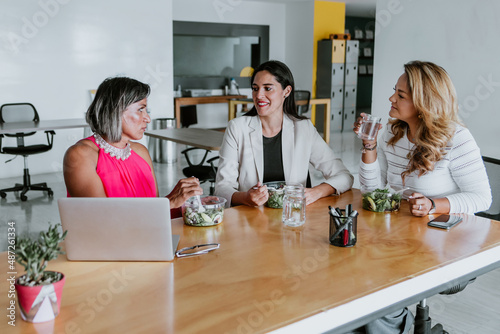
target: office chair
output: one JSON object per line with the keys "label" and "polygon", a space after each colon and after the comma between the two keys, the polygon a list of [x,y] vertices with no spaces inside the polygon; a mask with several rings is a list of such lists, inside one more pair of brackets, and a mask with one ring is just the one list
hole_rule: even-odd
{"label": "office chair", "polygon": [[[187,177],[193,176],[199,179],[200,184],[206,182],[210,182],[210,195],[213,195],[215,190],[215,179],[217,171],[217,168],[214,163],[219,157],[214,157],[206,161],[209,165],[204,164],[208,154],[210,150],[201,149],[201,148],[192,147],[186,149],[181,152],[185,156],[188,163],[188,167],[183,168],[183,174]],[[191,152],[199,153],[201,151],[205,151],[202,158],[199,163],[195,164],[193,158],[188,154]]]}
{"label": "office chair", "polygon": [[[493,200],[492,204],[487,211],[476,213],[476,215],[491,219],[500,220],[500,160],[483,156],[483,160],[485,164],[492,192]],[[417,306],[417,310],[415,318],[415,334],[444,334],[448,333],[443,328],[442,324],[437,324],[431,328],[431,319],[429,316],[429,308],[426,304],[426,300],[424,298]],[[443,295],[455,294],[463,290],[468,284],[473,282],[475,278],[452,287],[440,293]]]}
{"label": "office chair", "polygon": [[[28,166],[28,156],[41,153],[48,151],[52,148],[54,131],[50,130],[45,132],[47,140],[47,144],[40,144],[25,146],[24,141],[25,137],[34,135],[37,131],[25,133],[5,134],[0,134],[0,154],[21,155],[24,157],[24,169],[23,184],[17,184],[13,187],[0,190],[1,199],[6,197],[6,192],[21,191],[20,197],[22,201],[27,201],[26,191],[33,190],[46,191],[49,196],[53,196],[53,191],[48,187],[46,183],[31,184]],[[29,103],[14,103],[10,104],[5,104],[0,107],[0,124],[26,121],[33,122],[38,122],[40,119],[35,107]],[[2,146],[2,140],[4,136],[7,137],[15,137],[17,140],[17,146]],[[6,161],[7,162],[12,161],[15,157]]]}
{"label": "office chair", "polygon": [[489,209],[485,211],[476,213],[476,215],[487,218],[496,220],[500,220],[500,160],[498,159],[483,156],[483,161],[485,165],[489,180],[490,186],[492,193],[492,203]]}
{"label": "office chair", "polygon": [[186,128],[190,126],[190,125],[197,124],[197,106],[195,105],[188,105],[186,106],[181,106],[181,112],[180,116],[181,126]]}
{"label": "office chair", "polygon": [[300,116],[308,112],[310,105],[311,92],[304,90],[295,90],[294,92],[294,96],[296,103],[299,101],[306,101],[306,103],[304,104],[297,104],[297,112]]}
{"label": "office chair", "polygon": [[[443,327],[440,323],[437,324],[431,328],[431,319],[429,316],[430,313],[429,306],[427,306],[426,299],[424,299],[417,305],[416,310],[414,332],[414,334],[449,334]],[[459,292],[465,289],[469,284],[474,282],[476,278],[472,278],[472,279],[453,286],[439,293],[439,294],[444,295],[451,295]]]}

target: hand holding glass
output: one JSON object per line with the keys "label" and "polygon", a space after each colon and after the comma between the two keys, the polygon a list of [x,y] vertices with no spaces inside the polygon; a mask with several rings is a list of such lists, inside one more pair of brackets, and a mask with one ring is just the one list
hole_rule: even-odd
{"label": "hand holding glass", "polygon": [[364,140],[368,140],[370,141],[376,139],[376,136],[379,128],[379,124],[382,124],[381,119],[382,118],[371,115],[368,114],[363,116],[363,119],[358,131],[357,136],[362,139]]}

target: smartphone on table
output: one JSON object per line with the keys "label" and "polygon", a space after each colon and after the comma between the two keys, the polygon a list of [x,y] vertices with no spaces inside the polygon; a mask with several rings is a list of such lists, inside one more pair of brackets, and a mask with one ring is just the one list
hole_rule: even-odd
{"label": "smartphone on table", "polygon": [[434,219],[429,222],[428,221],[428,226],[444,229],[449,229],[456,225],[462,221],[462,218],[457,216],[448,215],[444,214],[445,215],[441,215]]}

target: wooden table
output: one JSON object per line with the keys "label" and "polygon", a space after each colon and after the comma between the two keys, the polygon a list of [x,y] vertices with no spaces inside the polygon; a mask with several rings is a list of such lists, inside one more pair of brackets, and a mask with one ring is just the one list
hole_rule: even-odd
{"label": "wooden table", "polygon": [[[310,99],[310,105],[325,105],[324,122],[324,130],[323,137],[326,143],[329,143],[330,139],[330,122],[331,118],[330,105],[330,99],[324,98],[319,99],[313,98],[315,99]],[[234,99],[228,100],[228,105],[229,111],[228,120],[230,121],[236,117],[237,109],[237,104],[241,104],[245,105],[254,103],[252,99],[248,99]],[[316,109],[312,107],[311,121],[315,126],[316,115]],[[307,100],[299,100],[295,102],[298,105],[305,105],[307,102]]]}
{"label": "wooden table", "polygon": [[89,126],[85,120],[86,119],[61,119],[57,120],[44,120],[37,122],[18,122],[6,123],[0,124],[0,134],[10,133],[25,132],[40,131],[51,130],[64,129],[85,127]]}
{"label": "wooden table", "polygon": [[[451,283],[500,267],[500,222],[470,215],[461,215],[464,221],[449,231],[426,227],[428,217],[419,218],[409,215],[407,202],[403,202],[401,211],[393,214],[373,213],[361,209],[361,195],[357,189],[341,195],[325,198],[307,207],[307,222],[302,228],[286,228],[281,224],[281,209],[241,207],[226,209],[223,224],[213,227],[188,227],[179,219],[172,221],[174,233],[181,235],[179,248],[209,242],[220,242],[220,249],[200,256],[176,259],[172,262],[69,262],[62,256],[49,264],[49,269],[63,272],[66,276],[60,315],[53,322],[35,325],[22,321],[18,312],[15,327],[8,326],[6,317],[0,323],[0,333],[64,333],[165,333],[262,333],[272,331],[276,333],[319,333],[332,329],[340,333],[443,290]],[[343,207],[349,203],[358,211],[358,243],[352,248],[331,247],[328,242],[328,205]],[[5,311],[9,303],[7,279],[0,280],[0,308]],[[8,273],[6,253],[2,253],[0,271]]]}
{"label": "wooden table", "polygon": [[246,98],[246,95],[222,95],[218,96],[213,96],[191,97],[180,97],[174,98],[175,118],[176,118],[177,128],[181,128],[181,106],[186,105],[210,104],[219,103],[226,103],[232,99],[237,99]]}
{"label": "wooden table", "polygon": [[174,142],[209,150],[219,150],[222,144],[224,133],[220,131],[198,128],[176,128],[172,129],[148,130],[144,135],[160,139],[169,140]]}
{"label": "wooden table", "polygon": [[232,120],[232,119],[236,118],[237,110],[237,105],[241,104],[245,106],[249,104],[253,104],[253,99],[249,98],[241,98],[239,99],[234,99],[228,100],[228,121]]}

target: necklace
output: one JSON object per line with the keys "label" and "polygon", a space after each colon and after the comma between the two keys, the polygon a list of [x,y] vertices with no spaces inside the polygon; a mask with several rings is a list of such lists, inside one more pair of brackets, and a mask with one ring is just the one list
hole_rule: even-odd
{"label": "necklace", "polygon": [[104,152],[110,155],[110,156],[123,161],[130,157],[131,153],[131,150],[130,143],[127,143],[126,147],[122,149],[113,146],[106,142],[99,134],[95,133],[94,132],[94,137],[99,147],[104,150]]}

